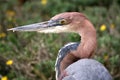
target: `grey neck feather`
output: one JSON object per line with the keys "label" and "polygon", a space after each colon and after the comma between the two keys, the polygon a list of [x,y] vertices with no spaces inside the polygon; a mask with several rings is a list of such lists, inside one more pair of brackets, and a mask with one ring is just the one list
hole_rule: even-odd
{"label": "grey neck feather", "polygon": [[56,77],[59,77],[60,73],[60,64],[64,57],[68,54],[69,54],[70,51],[75,50],[76,50],[78,46],[80,43],[78,42],[72,42],[65,45],[65,46],[60,49],[57,57],[55,67],[56,73]]}

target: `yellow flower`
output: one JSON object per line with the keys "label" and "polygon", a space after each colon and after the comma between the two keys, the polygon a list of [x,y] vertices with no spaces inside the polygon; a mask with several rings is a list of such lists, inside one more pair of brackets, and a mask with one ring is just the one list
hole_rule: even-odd
{"label": "yellow flower", "polygon": [[6,76],[4,76],[0,79],[3,80],[8,80],[8,77]]}
{"label": "yellow flower", "polygon": [[0,38],[2,38],[6,37],[6,33],[0,33]]}
{"label": "yellow flower", "polygon": [[7,10],[9,11],[6,11],[6,15],[10,17],[16,16],[15,15],[15,11],[11,10]]}
{"label": "yellow flower", "polygon": [[104,24],[100,26],[100,31],[105,31],[106,29],[106,25]]}
{"label": "yellow flower", "polygon": [[105,55],[104,58],[105,61],[109,59],[109,56],[107,55]]}
{"label": "yellow flower", "polygon": [[6,65],[12,65],[13,64],[13,60],[8,60],[6,63]]}
{"label": "yellow flower", "polygon": [[48,4],[47,3],[47,0],[41,0],[41,4],[44,5]]}
{"label": "yellow flower", "polygon": [[114,29],[116,27],[114,26],[116,25],[112,24],[111,23],[110,28]]}

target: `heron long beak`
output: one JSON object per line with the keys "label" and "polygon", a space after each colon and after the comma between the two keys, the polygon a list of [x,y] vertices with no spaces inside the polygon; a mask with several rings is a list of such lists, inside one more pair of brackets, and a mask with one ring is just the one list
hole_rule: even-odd
{"label": "heron long beak", "polygon": [[28,25],[21,26],[9,29],[8,30],[8,31],[12,30],[13,31],[39,31],[47,28],[53,25],[48,24],[51,22],[49,21],[44,21],[46,22],[42,22]]}
{"label": "heron long beak", "polygon": [[48,21],[42,22],[28,25],[21,26],[9,29],[8,30],[8,31],[12,30],[13,32],[16,31],[35,31],[43,33],[55,33],[66,32],[67,30],[67,28],[63,26],[66,26],[61,24],[60,25],[59,20],[50,20]]}

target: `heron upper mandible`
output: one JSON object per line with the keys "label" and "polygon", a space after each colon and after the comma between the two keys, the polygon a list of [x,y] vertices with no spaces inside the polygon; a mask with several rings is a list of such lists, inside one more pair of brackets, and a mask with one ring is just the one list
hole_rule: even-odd
{"label": "heron upper mandible", "polygon": [[95,60],[92,59],[88,59],[91,58],[94,54],[94,52],[96,48],[97,44],[96,35],[96,31],[92,23],[86,18],[84,14],[77,12],[65,12],[54,16],[48,21],[32,24],[9,29],[7,30],[20,31],[35,31],[43,33],[55,33],[72,32],[77,33],[81,36],[81,40],[80,43],[75,42],[71,43],[68,44],[63,47],[59,50],[58,56],[56,62],[55,68],[56,72],[56,80],[112,80],[112,78],[110,74],[107,70],[102,64]]}

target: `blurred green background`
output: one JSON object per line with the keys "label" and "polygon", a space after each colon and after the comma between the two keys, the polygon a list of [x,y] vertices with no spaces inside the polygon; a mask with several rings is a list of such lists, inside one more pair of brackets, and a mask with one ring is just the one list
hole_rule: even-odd
{"label": "blurred green background", "polygon": [[0,76],[1,80],[55,80],[55,75],[54,66],[57,54],[59,49],[63,46],[69,42],[76,42],[80,41],[80,39],[79,35],[71,33],[69,34],[66,33],[62,34],[42,34],[34,32],[15,32],[9,31],[8,33],[7,29],[12,28],[18,26],[35,23],[43,21],[48,20],[53,16],[59,13],[64,12],[68,12],[75,11],[84,13],[90,20],[94,25],[97,31],[98,47],[96,51],[96,55],[93,57],[97,60],[104,64],[109,71],[112,75],[114,79],[115,80],[120,80],[120,0],[0,0]]}

